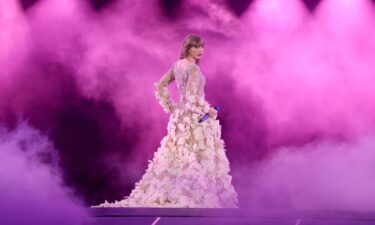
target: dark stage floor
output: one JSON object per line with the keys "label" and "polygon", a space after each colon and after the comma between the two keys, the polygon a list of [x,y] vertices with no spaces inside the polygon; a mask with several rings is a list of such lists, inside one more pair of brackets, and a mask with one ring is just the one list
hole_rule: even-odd
{"label": "dark stage floor", "polygon": [[357,211],[254,211],[247,209],[192,209],[170,208],[90,208],[91,218],[85,225],[121,225],[125,224],[130,225],[194,225],[202,224],[207,225],[222,225],[226,224],[241,225],[322,225],[366,225],[375,224],[375,211],[371,212]]}

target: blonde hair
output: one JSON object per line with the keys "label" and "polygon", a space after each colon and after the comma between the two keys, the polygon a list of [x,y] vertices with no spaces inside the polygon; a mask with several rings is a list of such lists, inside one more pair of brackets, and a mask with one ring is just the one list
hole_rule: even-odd
{"label": "blonde hair", "polygon": [[[188,34],[185,38],[182,44],[181,49],[180,55],[180,59],[183,59],[189,56],[189,51],[191,47],[204,47],[204,43],[203,39],[199,36],[194,34]],[[199,59],[198,58],[197,63],[199,63]]]}

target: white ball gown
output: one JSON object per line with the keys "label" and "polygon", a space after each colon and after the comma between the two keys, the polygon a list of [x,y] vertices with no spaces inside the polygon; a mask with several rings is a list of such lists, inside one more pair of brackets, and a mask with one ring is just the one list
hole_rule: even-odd
{"label": "white ball gown", "polygon": [[[165,112],[170,114],[167,130],[167,134],[161,141],[160,146],[154,154],[153,159],[148,161],[148,166],[143,176],[136,184],[130,195],[121,200],[110,203],[106,201],[99,205],[91,207],[149,207],[184,208],[238,208],[238,198],[234,187],[231,183],[232,179],[230,172],[229,162],[226,156],[224,142],[221,138],[221,125],[217,119],[210,117],[200,124],[198,120],[209,111],[210,105],[205,99],[204,94],[205,79],[198,65],[185,59],[178,59],[155,85],[157,90],[155,94]],[[178,104],[171,100],[167,87],[172,81],[176,81],[180,97]]]}

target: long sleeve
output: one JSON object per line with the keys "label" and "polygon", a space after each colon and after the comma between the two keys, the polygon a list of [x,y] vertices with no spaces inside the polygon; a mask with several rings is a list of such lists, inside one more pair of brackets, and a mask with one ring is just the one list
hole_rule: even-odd
{"label": "long sleeve", "polygon": [[166,113],[170,113],[173,112],[174,108],[176,107],[169,94],[168,90],[168,86],[171,82],[175,80],[175,77],[173,73],[173,69],[174,65],[168,70],[168,72],[164,74],[158,82],[154,83],[155,86],[157,90],[155,91],[155,95],[163,109]]}
{"label": "long sleeve", "polygon": [[188,73],[189,75],[186,88],[186,100],[185,109],[189,110],[194,113],[203,114],[207,113],[208,112],[210,108],[210,104],[205,100],[204,95],[202,96],[198,93],[199,81],[200,77],[199,76],[199,69],[197,65],[193,64],[190,64],[188,68]]}

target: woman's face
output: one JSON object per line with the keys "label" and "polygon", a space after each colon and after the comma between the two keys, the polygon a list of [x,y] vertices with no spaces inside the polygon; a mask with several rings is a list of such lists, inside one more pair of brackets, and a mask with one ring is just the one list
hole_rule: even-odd
{"label": "woman's face", "polygon": [[203,50],[204,50],[202,46],[192,46],[189,50],[189,55],[196,60],[198,59],[202,59],[201,58],[203,54]]}

